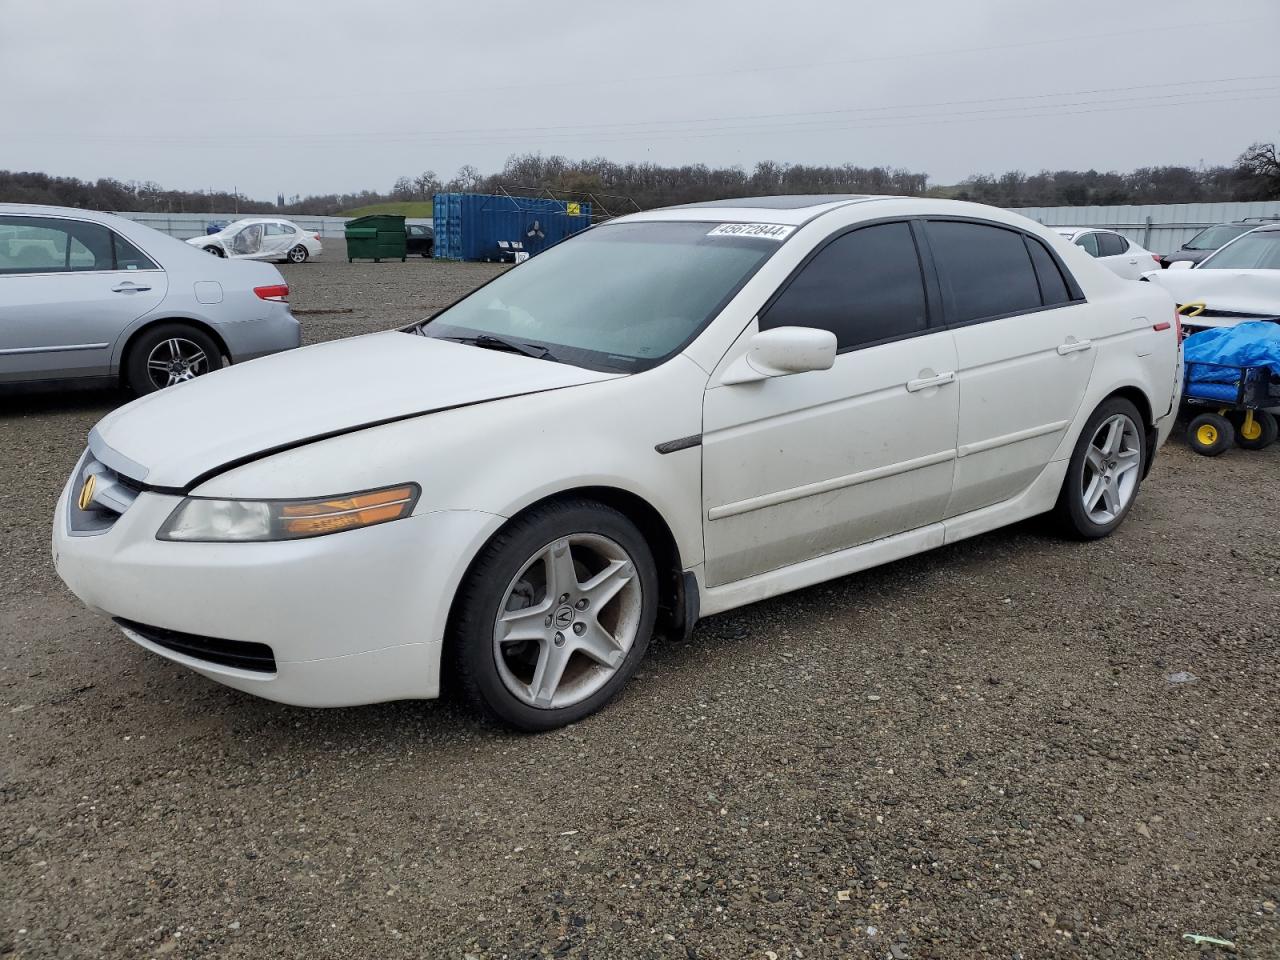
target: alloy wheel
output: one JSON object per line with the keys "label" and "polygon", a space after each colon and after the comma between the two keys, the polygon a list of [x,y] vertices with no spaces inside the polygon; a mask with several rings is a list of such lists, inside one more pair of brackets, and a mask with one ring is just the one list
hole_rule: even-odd
{"label": "alloy wheel", "polygon": [[1086,453],[1081,481],[1081,495],[1085,513],[1093,523],[1101,525],[1109,524],[1122,514],[1134,496],[1138,485],[1142,453],[1142,442],[1137,425],[1127,415],[1120,413],[1107,418],[1097,428]]}
{"label": "alloy wheel", "polygon": [[157,389],[190,380],[209,371],[208,356],[199,345],[186,338],[174,337],[159,342],[148,354],[146,366],[150,379]]}
{"label": "alloy wheel", "polygon": [[308,256],[307,250],[303,246],[299,245],[291,249],[287,255],[289,260],[295,264],[305,262]]}
{"label": "alloy wheel", "polygon": [[642,590],[633,559],[618,542],[598,534],[579,533],[552,541],[528,559],[506,589],[493,627],[493,652],[503,685],[521,702],[541,709],[557,709],[577,704],[599,691],[621,667],[637,637],[643,606]]}

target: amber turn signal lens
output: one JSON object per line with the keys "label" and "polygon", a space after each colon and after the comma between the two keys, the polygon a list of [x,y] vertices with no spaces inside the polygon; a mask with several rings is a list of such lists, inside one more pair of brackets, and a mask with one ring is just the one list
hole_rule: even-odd
{"label": "amber turn signal lens", "polygon": [[322,501],[285,503],[281,505],[279,517],[283,531],[292,536],[314,536],[381,523],[407,516],[412,510],[416,497],[416,487],[407,485]]}

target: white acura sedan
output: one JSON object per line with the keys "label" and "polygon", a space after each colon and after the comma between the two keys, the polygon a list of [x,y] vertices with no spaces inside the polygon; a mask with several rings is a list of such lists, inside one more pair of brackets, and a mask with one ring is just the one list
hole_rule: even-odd
{"label": "white acura sedan", "polygon": [[949,201],[884,197],[792,196],[691,205],[630,215],[591,229],[532,259],[415,327],[310,347],[189,382],[116,410],[96,426],[56,508],[53,549],[58,572],[83,602],[111,617],[135,643],[227,685],[291,704],[326,706],[437,696],[443,682],[498,719],[527,730],[554,728],[600,709],[633,675],[654,633],[686,634],[698,618],[900,558],[1052,510],[1076,537],[1101,538],[1120,526],[1173,422],[1182,366],[1172,299],[1153,285],[1124,282],[1045,227],[995,208]]}

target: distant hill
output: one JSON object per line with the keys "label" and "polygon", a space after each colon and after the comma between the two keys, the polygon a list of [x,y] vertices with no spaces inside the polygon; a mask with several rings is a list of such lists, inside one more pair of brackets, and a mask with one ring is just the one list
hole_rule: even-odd
{"label": "distant hill", "polygon": [[347,217],[357,217],[380,214],[402,215],[410,219],[428,219],[432,217],[433,205],[432,201],[416,201],[412,202],[388,202],[369,205],[345,211],[337,215]]}

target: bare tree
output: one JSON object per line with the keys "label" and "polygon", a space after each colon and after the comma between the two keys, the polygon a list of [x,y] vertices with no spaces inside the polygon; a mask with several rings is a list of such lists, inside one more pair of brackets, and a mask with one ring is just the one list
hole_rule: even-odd
{"label": "bare tree", "polygon": [[1266,199],[1280,199],[1280,158],[1277,154],[1277,146],[1275,142],[1269,143],[1258,142],[1251,145],[1239,156],[1237,163],[1243,175],[1254,182]]}
{"label": "bare tree", "polygon": [[434,170],[428,170],[414,178],[414,184],[418,196],[424,200],[429,200],[433,195],[441,190],[442,186]]}

